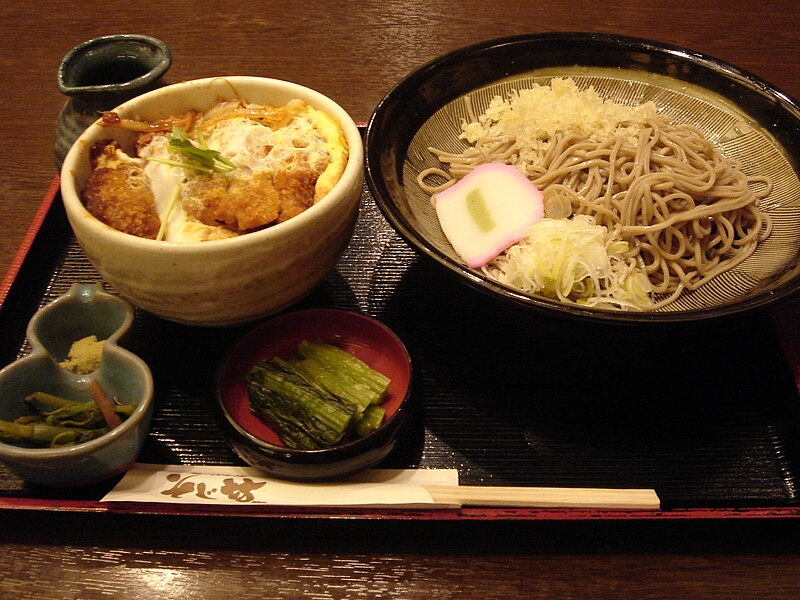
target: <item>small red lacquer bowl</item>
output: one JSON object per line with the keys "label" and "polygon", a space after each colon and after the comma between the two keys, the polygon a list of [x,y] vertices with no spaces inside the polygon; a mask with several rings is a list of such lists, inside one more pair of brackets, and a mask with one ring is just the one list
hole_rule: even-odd
{"label": "small red lacquer bowl", "polygon": [[[390,453],[410,410],[412,382],[412,365],[407,349],[399,338],[387,327],[375,319],[360,313],[338,309],[310,309],[288,313],[265,322],[246,335],[234,346],[222,365],[218,376],[217,395],[223,430],[234,452],[246,463],[276,477],[301,481],[318,481],[342,478],[376,465]],[[277,356],[286,359],[296,354],[298,346],[304,340],[321,341],[335,345],[351,353],[373,369],[387,376],[391,380],[383,406],[387,410],[384,422],[377,430],[367,436],[350,440],[334,447],[317,450],[296,449],[285,446],[269,424],[251,412],[246,384],[247,375],[257,362]]]}

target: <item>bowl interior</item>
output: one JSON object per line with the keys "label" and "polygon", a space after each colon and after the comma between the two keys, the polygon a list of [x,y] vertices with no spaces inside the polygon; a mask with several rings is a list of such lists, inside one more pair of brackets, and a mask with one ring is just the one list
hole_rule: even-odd
{"label": "bowl interior", "polygon": [[[491,294],[524,305],[570,315],[616,321],[678,321],[728,314],[768,303],[798,289],[800,241],[800,180],[798,176],[800,113],[797,103],[757,78],[723,62],[675,48],[642,40],[590,34],[553,34],[510,38],[470,47],[445,56],[408,76],[383,99],[369,123],[367,133],[367,183],[388,221],[413,246],[473,286]],[[604,97],[629,106],[653,100],[661,112],[672,119],[697,127],[729,157],[739,160],[746,175],[769,174],[775,188],[760,206],[773,217],[774,231],[747,261],[657,312],[635,313],[577,307],[528,295],[494,281],[463,263],[443,234],[428,194],[415,183],[418,173],[429,167],[441,166],[428,147],[460,153],[467,145],[460,137],[462,121],[469,118],[464,97],[468,96],[476,114],[484,112],[492,98],[536,83],[545,84],[553,77],[572,77],[582,89],[592,86]]]}
{"label": "bowl interior", "polygon": [[[234,76],[193,80],[159,88],[128,101],[114,109],[121,117],[151,121],[165,118],[191,110],[206,111],[222,100],[242,99],[246,102],[281,106],[294,99],[299,99],[335,118],[340,124],[349,147],[349,156],[345,171],[326,197],[331,199],[346,193],[363,178],[363,143],[360,131],[346,111],[334,101],[321,93],[301,85],[286,81],[256,77]],[[103,127],[96,122],[89,127],[76,142],[65,159],[61,174],[61,190],[69,215],[85,213],[80,200],[80,194],[91,172],[88,150],[94,142],[104,139],[115,140],[128,152],[132,153],[137,133],[123,128]],[[175,249],[202,248],[235,244],[267,235],[276,225],[263,231],[219,241],[175,245]],[[145,240],[117,232],[88,219],[95,227],[105,230],[119,241],[140,246],[154,245],[153,240]],[[324,204],[324,199],[296,217],[277,227],[283,230],[290,229],[297,223],[309,219],[322,209],[316,207]],[[165,244],[159,243],[159,247],[166,248]]]}
{"label": "bowl interior", "polygon": [[285,359],[292,357],[303,340],[318,340],[333,344],[349,352],[391,380],[383,406],[386,410],[384,425],[395,415],[408,394],[411,383],[411,364],[407,350],[397,336],[378,321],[359,313],[335,309],[310,309],[285,314],[267,321],[250,332],[234,346],[222,365],[218,379],[218,400],[223,410],[243,430],[255,439],[286,451],[298,453],[317,452],[285,448],[275,431],[268,424],[250,411],[245,379],[251,369],[258,361],[278,356]]}

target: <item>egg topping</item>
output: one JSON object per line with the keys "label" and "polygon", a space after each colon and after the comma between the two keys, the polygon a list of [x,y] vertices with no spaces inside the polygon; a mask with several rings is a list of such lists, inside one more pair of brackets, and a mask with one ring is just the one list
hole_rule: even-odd
{"label": "egg topping", "polygon": [[[127,127],[138,129],[134,156],[127,155],[115,141],[104,141],[95,145],[90,153],[93,169],[82,194],[87,211],[110,226],[134,235],[173,242],[189,242],[219,239],[243,234],[283,222],[301,213],[325,196],[341,177],[348,159],[348,147],[341,127],[331,117],[299,100],[294,100],[281,107],[246,104],[240,101],[222,102],[205,113],[195,113],[180,122],[192,124],[185,132],[173,128],[176,119],[164,121],[170,126],[151,131],[145,123],[126,121]],[[216,154],[225,163],[225,168],[202,168],[186,156],[185,148],[198,153]]]}

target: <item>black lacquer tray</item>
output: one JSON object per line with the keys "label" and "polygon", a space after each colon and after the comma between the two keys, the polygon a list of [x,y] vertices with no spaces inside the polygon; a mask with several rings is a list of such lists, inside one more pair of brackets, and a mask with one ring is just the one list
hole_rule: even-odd
{"label": "black lacquer tray", "polygon": [[[655,488],[663,504],[659,511],[521,509],[399,510],[244,510],[176,505],[113,506],[99,501],[117,480],[75,489],[47,489],[28,486],[0,465],[0,508],[14,509],[266,516],[301,516],[428,519],[627,519],[800,517],[797,476],[800,466],[800,400],[791,365],[779,342],[774,317],[768,310],[700,323],[651,325],[595,324],[545,316],[494,299],[461,284],[428,259],[417,255],[387,224],[365,188],[356,233],[344,256],[322,285],[292,310],[323,306],[362,311],[384,322],[404,340],[414,360],[416,413],[394,452],[379,466],[390,468],[455,468],[466,485],[497,485]],[[172,324],[138,310],[127,346],[150,364],[156,384],[156,406],[151,432],[139,462],[193,465],[241,464],[224,441],[213,411],[216,370],[230,346],[256,324],[212,330]],[[5,284],[7,289],[0,311],[0,364],[4,365],[29,352],[24,329],[35,310],[67,291],[72,283],[100,280],[70,232],[55,181]]]}

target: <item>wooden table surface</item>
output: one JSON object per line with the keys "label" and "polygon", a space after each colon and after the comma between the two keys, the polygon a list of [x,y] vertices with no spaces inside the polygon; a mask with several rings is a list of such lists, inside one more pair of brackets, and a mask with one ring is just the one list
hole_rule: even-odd
{"label": "wooden table surface", "polygon": [[[7,511],[0,515],[0,598],[425,598],[731,598],[788,598],[800,591],[800,525],[790,520],[619,523],[591,522],[466,523],[296,519],[208,519]],[[173,81],[223,74],[246,74],[289,79],[319,90],[335,98],[358,121],[366,121],[384,94],[407,73],[443,53],[481,40],[515,34],[560,31],[606,32],[656,39],[716,56],[759,75],[795,97],[800,97],[800,28],[795,2],[771,0],[574,1],[470,0],[360,0],[266,3],[218,2],[41,2],[3,4],[0,10],[0,61],[3,84],[0,94],[0,204],[0,275],[8,270],[53,176],[53,128],[64,99],[56,88],[55,70],[64,54],[81,41],[112,33],[145,33],[161,39],[171,48],[175,59],[166,79]],[[786,300],[781,308],[794,316],[796,301]]]}

